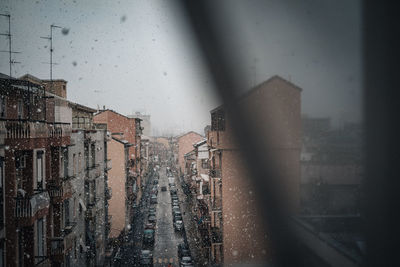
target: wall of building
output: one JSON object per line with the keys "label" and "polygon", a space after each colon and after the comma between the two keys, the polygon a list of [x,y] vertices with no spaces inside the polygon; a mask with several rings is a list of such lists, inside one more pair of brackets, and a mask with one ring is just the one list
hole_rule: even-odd
{"label": "wall of building", "polygon": [[245,170],[242,158],[238,151],[223,150],[222,155],[222,203],[223,225],[223,246],[224,252],[223,254],[224,264],[244,264],[249,263],[253,264],[265,262],[268,252],[266,244],[267,239],[265,230],[262,223],[261,218],[257,215],[261,206],[256,202],[254,189]]}
{"label": "wall of building", "polygon": [[193,132],[190,132],[183,135],[178,138],[178,165],[180,169],[181,172],[183,172],[185,167],[184,155],[189,152],[193,150],[193,145],[203,139],[204,139],[204,137],[197,133]]}
{"label": "wall of building", "polygon": [[126,217],[126,190],[125,186],[126,184],[125,158],[120,155],[124,155],[124,145],[115,140],[110,140],[108,148],[108,158],[112,159],[113,166],[108,175],[108,184],[112,191],[112,196],[109,202],[109,213],[112,217],[111,222],[110,238],[114,238],[118,237],[121,232],[125,227]]}
{"label": "wall of building", "polygon": [[[76,176],[70,180],[73,188],[73,194],[70,203],[70,215],[72,213],[73,221],[77,223],[76,227],[74,229],[74,233],[76,238],[75,249],[76,256],[71,257],[71,263],[77,266],[84,266],[86,263],[86,239],[85,216],[86,207],[85,200],[85,177],[86,175],[84,155],[84,131],[74,131],[71,136],[71,141],[74,145],[68,147],[68,176]],[[74,154],[76,162],[73,162]],[[74,163],[75,167],[75,174],[74,171]]]}

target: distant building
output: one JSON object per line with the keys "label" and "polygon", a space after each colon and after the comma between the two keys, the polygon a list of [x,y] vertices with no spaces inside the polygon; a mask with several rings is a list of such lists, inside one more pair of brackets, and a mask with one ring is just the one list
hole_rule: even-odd
{"label": "distant building", "polygon": [[185,154],[185,167],[184,180],[185,184],[183,186],[185,192],[188,188],[193,197],[187,199],[192,199],[192,203],[188,203],[192,206],[193,213],[195,214],[195,219],[197,222],[197,229],[201,244],[199,252],[202,253],[204,258],[210,260],[211,250],[210,234],[211,226],[211,193],[209,171],[210,166],[209,161],[209,151],[206,138],[193,145],[194,149],[191,151]]}
{"label": "distant building", "polygon": [[179,170],[181,174],[184,173],[185,164],[184,157],[185,154],[193,150],[193,145],[198,142],[205,138],[204,137],[197,133],[192,131],[189,132],[181,135],[177,137],[176,136],[177,141],[178,157],[178,162]]}
{"label": "distant building", "polygon": [[112,110],[102,110],[93,117],[96,124],[103,124],[111,134],[112,139],[108,147],[107,158],[112,160],[113,166],[108,174],[108,183],[112,192],[112,195],[109,201],[109,211],[111,226],[109,235],[110,239],[115,240],[126,232],[128,226],[131,222],[134,212],[134,204],[138,203],[142,196],[142,191],[145,183],[141,164],[141,144],[142,146],[141,138],[142,132],[141,119],[137,118],[129,118]]}
{"label": "distant building", "polygon": [[133,115],[128,115],[129,118],[136,118],[141,119],[141,124],[143,135],[148,136],[154,136],[152,135],[151,120],[151,115],[143,114],[142,114],[139,112],[135,112],[135,114]]}

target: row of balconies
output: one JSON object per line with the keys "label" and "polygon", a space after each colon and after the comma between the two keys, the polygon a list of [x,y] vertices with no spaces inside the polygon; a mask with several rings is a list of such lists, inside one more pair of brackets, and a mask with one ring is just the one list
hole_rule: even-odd
{"label": "row of balconies", "polygon": [[47,190],[50,197],[53,201],[61,201],[66,198],[70,197],[74,194],[74,190],[71,181],[67,180],[59,184],[54,181],[55,180],[50,180],[47,186]]}
{"label": "row of balconies", "polygon": [[50,250],[50,254],[53,260],[58,262],[62,262],[66,250],[70,250],[73,247],[75,235],[74,236],[73,231],[76,225],[77,225],[76,222],[67,222],[63,230],[60,237],[54,237],[50,239],[51,245]]}
{"label": "row of balconies", "polygon": [[19,120],[17,121],[0,121],[0,128],[5,130],[5,138],[11,139],[34,138],[43,138],[54,137],[71,136],[71,125],[67,124],[50,124],[43,122],[39,122],[25,121]]}

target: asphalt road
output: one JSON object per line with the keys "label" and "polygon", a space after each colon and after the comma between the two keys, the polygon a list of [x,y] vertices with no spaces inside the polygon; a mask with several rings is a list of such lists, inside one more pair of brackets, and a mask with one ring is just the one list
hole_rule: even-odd
{"label": "asphalt road", "polygon": [[[177,252],[177,248],[178,244],[183,243],[183,237],[182,233],[174,231],[172,215],[172,210],[170,193],[165,168],[161,167],[159,171],[159,187],[158,200],[156,214],[157,221],[156,225],[155,242],[153,246],[143,245],[142,241],[143,237],[144,225],[147,221],[150,194],[153,184],[154,177],[150,177],[149,182],[146,186],[141,204],[137,209],[136,213],[132,219],[131,226],[131,230],[127,235],[126,240],[121,248],[122,260],[112,266],[140,266],[139,261],[140,254],[142,249],[149,249],[153,251],[153,258],[154,266],[167,266],[169,262],[174,266],[179,266],[179,262]],[[167,191],[162,192],[160,187],[164,185],[167,187]]]}
{"label": "asphalt road", "polygon": [[[174,231],[172,215],[171,199],[168,185],[168,181],[165,168],[162,168],[159,173],[160,174],[159,183],[159,188],[157,208],[157,224],[154,249],[153,254],[154,266],[166,266],[170,263],[174,266],[178,266],[179,262],[178,263],[177,248],[178,244],[183,242],[182,233]],[[161,191],[161,186],[167,186],[167,191]]]}

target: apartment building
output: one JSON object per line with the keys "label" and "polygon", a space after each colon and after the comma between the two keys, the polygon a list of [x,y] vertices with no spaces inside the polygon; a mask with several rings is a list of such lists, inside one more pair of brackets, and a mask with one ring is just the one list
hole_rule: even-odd
{"label": "apartment building", "polygon": [[107,152],[107,158],[112,160],[113,164],[113,168],[108,172],[108,182],[110,189],[113,193],[109,200],[109,212],[110,224],[109,239],[115,241],[125,233],[132,220],[134,212],[134,208],[140,200],[142,195],[142,182],[141,149],[141,133],[142,129],[140,124],[141,120],[137,118],[130,118],[111,110],[103,110],[94,115],[94,123],[103,124],[111,134],[111,140]]}
{"label": "apartment building", "polygon": [[19,79],[13,79],[5,75],[0,75],[0,184],[2,197],[0,203],[1,212],[0,225],[0,266],[25,266],[29,265],[44,266],[96,266],[103,265],[109,227],[108,221],[107,203],[110,193],[107,186],[107,171],[111,168],[106,156],[108,136],[106,130],[94,128],[92,118],[95,110],[66,100],[66,81],[62,80],[47,81],[39,79],[31,75],[25,75]]}
{"label": "apartment building", "polygon": [[186,172],[184,176],[184,187],[189,188],[192,195],[192,199],[191,208],[194,215],[194,219],[197,223],[197,227],[198,235],[201,240],[201,252],[204,258],[210,260],[211,256],[211,244],[210,240],[211,222],[211,218],[210,214],[211,208],[211,196],[209,172],[209,151],[206,138],[193,145],[194,149],[191,151],[185,154],[185,168]]}
{"label": "apartment building", "polygon": [[177,142],[177,157],[180,175],[181,174],[185,172],[185,166],[184,155],[189,152],[193,150],[193,145],[198,142],[205,138],[204,137],[197,133],[192,131],[189,132],[184,134],[177,137],[176,136]]}
{"label": "apartment building", "polygon": [[144,114],[140,112],[134,112],[136,113],[132,115],[128,115],[129,118],[137,118],[141,120],[141,125],[143,128],[143,135],[148,136],[152,136],[151,123],[151,115],[147,114]]}
{"label": "apartment building", "polygon": [[111,168],[111,162],[107,157],[107,149],[110,136],[105,128],[93,123],[93,114],[97,111],[88,107],[75,103],[69,102],[72,112],[72,131],[71,140],[72,145],[68,147],[67,154],[64,163],[64,168],[68,171],[70,176],[74,177],[73,181],[76,192],[74,196],[72,205],[73,216],[78,218],[77,224],[79,231],[79,242],[81,245],[78,250],[86,256],[84,257],[78,257],[79,261],[72,261],[73,264],[79,264],[87,266],[98,266],[104,264],[105,256],[108,240],[108,233],[110,229],[108,210],[108,200],[111,195],[108,185],[108,172]]}
{"label": "apartment building", "polygon": [[43,86],[27,81],[19,79],[12,79],[3,75],[0,79],[0,126],[3,144],[1,149],[2,197],[2,232],[2,262],[4,266],[25,266],[29,265],[44,266],[65,261],[64,255],[73,248],[75,237],[72,231],[73,226],[62,211],[63,203],[71,197],[73,190],[70,183],[62,176],[60,168],[60,159],[64,148],[71,144],[71,113],[68,113],[66,100],[56,98],[46,92]]}
{"label": "apartment building", "polygon": [[[233,264],[254,264],[265,263],[271,253],[268,249],[268,234],[262,226],[261,218],[258,216],[260,207],[256,201],[254,186],[249,180],[249,173],[238,143],[233,134],[231,121],[222,106],[221,106],[211,111],[211,129],[208,133],[207,140],[210,153],[210,170],[209,174],[210,184],[210,202],[209,206],[210,222],[209,236],[211,244],[210,253],[212,263],[228,265]],[[274,165],[276,173],[285,189],[283,198],[288,201],[282,205],[287,205],[294,211],[298,208],[300,173],[301,128],[300,101],[301,89],[276,75],[248,92],[238,100],[238,105],[248,112],[246,119],[254,125],[260,135],[265,137],[268,142],[260,142],[260,146],[273,156],[273,162],[265,162]]]}

